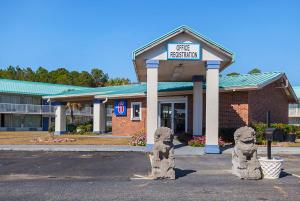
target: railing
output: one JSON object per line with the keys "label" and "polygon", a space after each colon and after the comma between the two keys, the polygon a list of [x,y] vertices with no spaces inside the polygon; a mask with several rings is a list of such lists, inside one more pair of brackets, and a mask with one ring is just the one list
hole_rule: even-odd
{"label": "railing", "polygon": [[[43,114],[54,115],[55,113],[55,106],[47,105],[42,105],[22,104],[18,104],[4,103],[0,103],[0,113],[6,113],[25,114]],[[73,112],[73,115],[84,116],[91,116],[93,115],[92,111],[93,111],[92,107],[85,107],[80,110],[76,110],[76,108]],[[71,112],[68,108],[66,111],[67,116],[71,114]]]}
{"label": "railing", "polygon": [[47,105],[41,105],[23,104],[16,104],[4,103],[0,103],[0,113],[10,113],[29,114],[54,114],[55,109],[53,106]]}
{"label": "railing", "polygon": [[[73,110],[73,115],[76,116],[93,116],[93,108],[91,107],[85,107],[81,109],[80,110],[76,109]],[[67,109],[66,112],[67,115],[71,115],[71,110]]]}
{"label": "railing", "polygon": [[300,117],[300,108],[289,108],[289,117]]}

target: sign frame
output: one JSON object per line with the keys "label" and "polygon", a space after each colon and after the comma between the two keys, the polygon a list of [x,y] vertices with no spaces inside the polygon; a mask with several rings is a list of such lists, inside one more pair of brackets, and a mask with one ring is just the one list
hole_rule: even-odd
{"label": "sign frame", "polygon": [[[178,42],[174,42],[172,43],[167,43],[167,60],[184,60],[197,61],[202,59],[202,55],[200,49],[201,51],[201,44],[197,43],[190,43]],[[169,55],[169,44],[176,45],[181,45],[179,44],[188,45],[197,45],[199,47],[198,52],[198,56],[199,54],[198,58],[192,59],[194,58],[170,58]]]}

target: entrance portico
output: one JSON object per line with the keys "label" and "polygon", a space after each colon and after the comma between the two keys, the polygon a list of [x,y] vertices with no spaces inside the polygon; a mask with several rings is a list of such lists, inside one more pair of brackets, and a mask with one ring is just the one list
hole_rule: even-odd
{"label": "entrance portico", "polygon": [[[205,153],[221,153],[218,145],[219,119],[219,72],[224,69],[233,62],[233,54],[229,51],[214,42],[209,40],[186,26],[182,26],[154,41],[133,52],[133,61],[138,80],[142,82],[147,82],[147,116],[146,120],[147,142],[147,148],[151,151],[154,141],[154,133],[158,125],[158,94],[157,83],[163,81],[168,82],[194,81],[193,94],[193,136],[203,135],[202,129],[203,123],[203,94],[206,93],[206,103],[205,130],[206,140]],[[206,81],[206,91],[203,90],[205,81]]]}

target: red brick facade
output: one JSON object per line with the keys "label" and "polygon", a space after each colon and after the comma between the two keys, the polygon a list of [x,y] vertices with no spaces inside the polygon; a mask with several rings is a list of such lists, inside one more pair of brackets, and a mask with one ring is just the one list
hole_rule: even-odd
{"label": "red brick facade", "polygon": [[[253,122],[266,122],[266,114],[269,109],[272,117],[271,121],[279,123],[288,123],[288,100],[282,89],[276,87],[276,83],[273,83],[259,90],[245,91],[233,92],[235,91],[227,92],[220,92],[219,117],[219,128],[236,128],[250,124]],[[123,117],[116,117],[113,113],[112,118],[112,133],[115,135],[131,135],[142,130],[146,130],[146,98],[136,98],[134,99],[127,99],[127,116]],[[142,102],[142,119],[139,121],[131,121],[131,102]],[[188,132],[192,133],[193,123],[193,96],[188,94],[188,128]],[[205,128],[205,93],[202,101],[204,101],[203,118],[203,128]],[[109,104],[114,104],[111,100]]]}
{"label": "red brick facade", "polygon": [[249,121],[249,117],[248,108],[249,108],[248,101],[248,92],[222,92],[224,93],[220,93],[219,102],[220,103],[219,108],[219,127],[222,128],[238,128],[242,126],[248,125]]}
{"label": "red brick facade", "polygon": [[[123,136],[127,135],[131,136],[137,132],[144,130],[146,130],[146,98],[135,98],[133,99],[127,99],[127,115],[125,116],[117,116],[114,114],[112,114],[112,133],[115,135],[123,135]],[[131,103],[134,102],[141,102],[142,104],[142,119],[140,120],[131,120]],[[108,103],[113,105],[113,100]]]}
{"label": "red brick facade", "polygon": [[269,85],[260,90],[253,91],[249,91],[249,122],[266,122],[267,114],[268,111],[271,111],[271,122],[278,123],[288,123],[288,100],[285,94],[283,89],[278,87],[276,84],[277,83],[273,83]]}

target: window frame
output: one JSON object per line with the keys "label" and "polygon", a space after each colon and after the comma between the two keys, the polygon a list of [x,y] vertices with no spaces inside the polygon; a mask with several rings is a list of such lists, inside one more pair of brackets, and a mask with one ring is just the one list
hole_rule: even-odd
{"label": "window frame", "polygon": [[[134,121],[140,121],[142,118],[142,102],[131,102],[131,120]],[[139,117],[134,117],[134,110],[133,112],[134,108],[133,106],[135,105],[139,105],[140,110],[139,111]]]}

